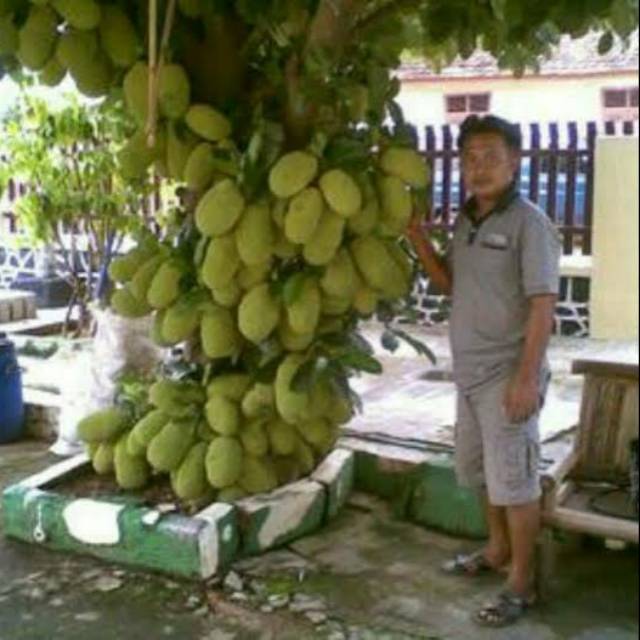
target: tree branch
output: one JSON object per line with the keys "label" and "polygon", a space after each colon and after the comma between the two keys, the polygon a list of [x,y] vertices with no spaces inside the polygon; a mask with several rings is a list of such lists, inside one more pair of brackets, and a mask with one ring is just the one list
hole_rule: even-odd
{"label": "tree branch", "polygon": [[357,22],[355,31],[358,33],[363,33],[377,24],[385,22],[399,13],[407,11],[410,9],[418,9],[422,3],[423,5],[425,0],[392,0],[381,7],[367,15],[361,20]]}

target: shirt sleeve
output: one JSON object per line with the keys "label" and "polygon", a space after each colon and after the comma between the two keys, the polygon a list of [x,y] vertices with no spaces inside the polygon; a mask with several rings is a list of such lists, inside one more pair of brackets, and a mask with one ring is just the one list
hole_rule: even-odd
{"label": "shirt sleeve", "polygon": [[524,225],[521,243],[521,267],[523,287],[526,296],[531,297],[539,295],[558,295],[560,286],[560,263],[562,247],[558,231],[548,218],[543,213],[529,215]]}

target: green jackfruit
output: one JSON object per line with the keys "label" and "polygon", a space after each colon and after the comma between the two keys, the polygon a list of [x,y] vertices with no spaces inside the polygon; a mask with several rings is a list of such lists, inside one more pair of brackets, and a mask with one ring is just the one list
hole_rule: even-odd
{"label": "green jackfruit", "polygon": [[146,261],[136,272],[133,278],[129,284],[129,288],[131,292],[137,300],[146,302],[149,290],[157,271],[166,259],[163,251]]}
{"label": "green jackfruit", "polygon": [[214,146],[207,142],[202,142],[193,148],[186,162],[184,170],[184,178],[187,185],[193,191],[200,192],[210,187],[216,175],[216,168],[214,158]]}
{"label": "green jackfruit", "polygon": [[244,498],[248,495],[246,491],[240,487],[234,486],[223,489],[219,492],[217,498],[217,502],[232,504]]}
{"label": "green jackfruit", "polygon": [[385,235],[392,235],[398,236],[404,233],[410,222],[413,211],[413,206],[411,193],[404,183],[399,178],[392,176],[388,176],[380,180],[379,186],[382,203],[381,230]]}
{"label": "green jackfruit", "polygon": [[71,29],[64,33],[59,39],[55,53],[55,57],[62,66],[67,69],[71,69],[94,57],[97,53],[99,49],[99,41],[96,31],[80,31]]}
{"label": "green jackfruit", "polygon": [[269,384],[257,383],[246,393],[242,401],[242,413],[246,418],[251,419],[265,417],[273,414],[275,407],[275,395],[273,386]]}
{"label": "green jackfruit", "polygon": [[281,230],[285,229],[285,221],[287,213],[289,208],[290,202],[289,200],[280,199],[276,199],[272,207],[272,218],[277,228]]}
{"label": "green jackfruit", "polygon": [[139,131],[127,142],[117,155],[120,172],[125,179],[134,180],[141,180],[145,178],[151,165],[157,157],[157,148],[151,148],[148,144],[147,138],[143,131]]}
{"label": "green jackfruit", "polygon": [[241,265],[240,257],[238,253],[234,235],[231,234],[226,236],[214,238],[209,245],[201,273],[202,280],[206,286],[212,290],[223,289],[230,285]]}
{"label": "green jackfruit", "polygon": [[320,187],[325,198],[332,210],[344,218],[348,218],[358,213],[362,206],[362,193],[358,185],[352,177],[342,170],[333,170],[324,174],[320,180]]}
{"label": "green jackfruit", "polygon": [[124,79],[123,86],[126,104],[129,111],[136,120],[142,124],[146,122],[148,115],[148,100],[149,70],[148,65],[139,61],[129,70]]}
{"label": "green jackfruit", "polygon": [[123,317],[132,319],[141,318],[147,315],[151,312],[151,308],[146,302],[138,300],[132,293],[128,284],[126,287],[116,290],[111,297],[111,308],[119,315]]}
{"label": "green jackfruit", "polygon": [[100,443],[114,440],[120,436],[123,431],[127,428],[128,423],[128,419],[125,413],[118,409],[114,408],[110,408],[93,413],[86,417],[79,422],[77,429],[79,438],[83,441],[89,443]]}
{"label": "green jackfruit", "polygon": [[313,237],[304,247],[303,253],[305,261],[313,266],[324,266],[330,263],[336,255],[338,249],[342,243],[345,226],[345,220],[337,214],[329,210],[325,210],[318,225],[318,227]]}
{"label": "green jackfruit", "polygon": [[15,54],[18,50],[19,46],[19,32],[13,21],[13,17],[10,15],[5,16],[0,16],[0,56]]}
{"label": "green jackfruit", "polygon": [[326,442],[332,438],[335,430],[327,420],[322,418],[319,418],[314,420],[302,423],[297,426],[298,432],[305,441],[306,442],[315,448],[317,447],[321,447],[326,444]]}
{"label": "green jackfruit", "polygon": [[184,271],[182,267],[172,260],[166,260],[159,268],[150,285],[147,296],[147,301],[152,308],[157,309],[165,309],[172,305],[177,299],[180,294],[180,283],[184,275]]}
{"label": "green jackfruit", "polygon": [[274,242],[274,231],[271,218],[271,212],[267,203],[262,202],[248,206],[241,219],[235,232],[238,252],[242,261],[245,265],[252,266],[263,264],[271,260]]}
{"label": "green jackfruit", "polygon": [[307,278],[305,281],[301,291],[296,300],[287,306],[287,313],[289,325],[293,331],[299,334],[304,335],[312,334],[316,331],[320,317],[321,309],[321,297],[319,288],[314,278]]}
{"label": "green jackfruit", "polygon": [[199,17],[202,13],[202,0],[178,0],[178,7],[181,12],[186,16],[190,18],[195,18]]}
{"label": "green jackfruit", "polygon": [[283,486],[295,482],[300,479],[302,475],[301,466],[295,456],[290,456],[286,457],[279,457],[273,458],[279,486]]}
{"label": "green jackfruit", "polygon": [[277,475],[273,461],[266,457],[258,458],[250,456],[245,456],[243,472],[239,480],[239,484],[248,494],[252,495],[270,492],[277,488],[278,484],[278,480]]}
{"label": "green jackfruit", "polygon": [[317,158],[309,153],[297,151],[285,155],[279,159],[270,172],[269,181],[271,192],[277,197],[283,199],[287,199],[292,197],[299,193],[311,184],[317,175],[319,164]]}
{"label": "green jackfruit", "polygon": [[115,445],[112,443],[106,442],[100,444],[92,459],[93,467],[98,475],[108,475],[114,471],[114,465]]}
{"label": "green jackfruit", "polygon": [[236,356],[242,348],[242,339],[238,331],[234,317],[232,313],[229,309],[221,308],[211,308],[203,315],[201,323],[201,341],[203,350],[206,356],[211,359],[217,359],[230,358]]}
{"label": "green jackfruit", "polygon": [[355,310],[362,316],[367,317],[373,315],[377,308],[380,301],[380,296],[372,288],[365,286],[363,286],[356,292],[353,305]]}
{"label": "green jackfruit", "polygon": [[0,17],[3,17],[9,14],[13,13],[23,4],[22,0],[0,0]]}
{"label": "green jackfruit", "polygon": [[316,466],[316,461],[313,449],[302,439],[298,437],[295,453],[295,457],[298,462],[302,475],[308,475],[312,473]]}
{"label": "green jackfruit", "polygon": [[331,404],[327,413],[326,416],[332,425],[344,425],[351,421],[354,410],[350,400],[341,393],[334,393],[334,400]]}
{"label": "green jackfruit", "polygon": [[124,11],[117,6],[102,4],[102,18],[99,29],[102,48],[115,66],[127,69],[133,66],[137,60],[139,45],[139,39],[134,26]]}
{"label": "green jackfruit", "polygon": [[285,220],[285,234],[288,240],[295,244],[305,244],[311,240],[315,233],[320,221],[325,207],[323,198],[321,192],[315,188],[307,188],[292,199]]}
{"label": "green jackfruit", "polygon": [[[186,176],[186,169],[190,157],[193,152],[195,145],[195,137],[188,131],[184,130],[174,123],[170,123],[168,127],[167,148],[167,168],[169,173],[169,177],[177,181],[187,181]],[[194,187],[188,184],[190,188]],[[209,185],[209,182],[205,187]]]}
{"label": "green jackfruit", "polygon": [[329,383],[325,380],[321,380],[311,389],[308,416],[308,420],[316,420],[325,417],[330,411],[335,395]]}
{"label": "green jackfruit", "polygon": [[367,86],[363,85],[355,85],[349,88],[347,96],[347,105],[350,119],[356,123],[360,123],[366,119],[370,104],[370,92]]}
{"label": "green jackfruit", "polygon": [[128,447],[128,435],[124,435],[118,442],[115,448],[114,457],[114,464],[116,476],[116,481],[121,488],[127,490],[137,490],[145,487],[148,483],[150,476],[150,471],[148,463],[144,457],[136,457],[129,454]]}
{"label": "green jackfruit", "polygon": [[146,451],[147,447],[142,445],[136,436],[135,432],[132,429],[126,436],[126,445],[128,454],[133,457],[137,457],[146,456]]}
{"label": "green jackfruit", "polygon": [[114,72],[111,63],[106,55],[100,51],[91,58],[80,63],[75,64],[70,70],[71,75],[76,84],[78,90],[87,97],[96,98],[104,96],[109,92],[112,86],[114,78]]}
{"label": "green jackfruit", "polygon": [[197,104],[190,107],[185,116],[185,121],[192,131],[204,139],[211,142],[219,142],[230,136],[232,129],[230,122],[223,114],[208,105]]}
{"label": "green jackfruit", "polygon": [[315,333],[305,334],[297,334],[290,326],[287,316],[284,315],[279,325],[278,331],[278,335],[280,342],[285,349],[290,352],[299,352],[307,350],[311,345],[315,337]]}
{"label": "green jackfruit", "polygon": [[196,223],[199,230],[204,236],[216,237],[224,235],[230,231],[237,223],[245,209],[245,199],[234,181],[229,179],[224,179],[207,192],[200,201],[196,210]]}
{"label": "green jackfruit", "polygon": [[353,303],[353,297],[347,297],[345,298],[341,297],[327,296],[326,294],[322,296],[322,314],[329,316],[341,316],[348,312]]}
{"label": "green jackfruit", "polygon": [[[57,87],[62,82],[66,75],[67,71],[58,61],[55,57],[52,57],[39,74],[38,77],[39,82],[44,85],[50,87]],[[2,37],[0,33],[0,38]]]}
{"label": "green jackfruit", "polygon": [[373,195],[366,202],[361,211],[350,217],[347,224],[350,231],[358,235],[370,235],[379,223],[380,215],[380,205],[377,196]]}
{"label": "green jackfruit", "polygon": [[85,443],[85,450],[87,454],[93,461],[93,459],[97,452],[100,445],[99,443]]}
{"label": "green jackfruit", "polygon": [[44,68],[54,53],[57,40],[57,15],[49,6],[32,6],[25,23],[19,32],[19,43],[17,56],[22,65],[33,71],[39,71]]}
{"label": "green jackfruit", "polygon": [[200,442],[192,447],[176,473],[175,481],[173,487],[176,494],[181,500],[190,501],[197,500],[205,496],[211,490],[207,478],[206,467],[205,463],[209,444],[205,442]]}
{"label": "green jackfruit", "polygon": [[277,456],[286,456],[291,455],[295,452],[297,444],[296,431],[294,427],[283,420],[277,419],[267,424],[267,431],[270,443],[270,447],[273,454]]}
{"label": "green jackfruit", "polygon": [[209,426],[206,420],[201,420],[198,425],[196,435],[197,440],[203,441],[209,443],[219,436],[216,435]]}
{"label": "green jackfruit", "polygon": [[250,421],[242,430],[240,437],[244,450],[249,455],[258,458],[266,456],[269,451],[269,439],[266,432],[264,419]]}
{"label": "green jackfruit", "polygon": [[367,284],[373,289],[380,292],[385,296],[393,298],[402,296],[405,289],[405,278],[403,272],[390,255],[384,243],[378,239],[370,236],[355,240],[351,246],[351,251],[358,269],[363,276]]}
{"label": "green jackfruit", "polygon": [[288,260],[294,258],[300,251],[300,247],[290,242],[286,237],[282,231],[277,238],[274,247],[273,252],[275,256],[283,260]]}
{"label": "green jackfruit", "polygon": [[236,402],[241,402],[244,396],[251,386],[251,377],[245,374],[226,374],[217,377],[210,382],[207,388],[207,396],[211,398],[216,396],[220,396]]}
{"label": "green jackfruit", "polygon": [[245,457],[243,448],[239,440],[229,437],[221,437],[212,441],[208,448],[205,462],[208,482],[213,488],[221,490],[235,486],[242,476]]}
{"label": "green jackfruit", "polygon": [[214,301],[220,306],[228,309],[235,308],[240,303],[243,293],[235,278],[225,287],[215,288],[211,290]]}
{"label": "green jackfruit", "polygon": [[280,366],[277,373],[275,388],[276,396],[276,406],[281,417],[287,422],[294,425],[304,419],[309,407],[309,398],[308,394],[294,391],[291,388],[292,383],[301,366],[306,362],[306,358],[298,354],[292,354],[287,356]]}
{"label": "green jackfruit", "polygon": [[392,258],[402,271],[404,275],[407,288],[408,289],[413,277],[413,260],[402,248],[397,242],[391,241],[386,241],[385,245]]}
{"label": "green jackfruit", "polygon": [[82,30],[91,30],[97,28],[100,23],[102,15],[100,3],[90,0],[51,0],[51,3],[55,9],[67,22],[72,27]]}
{"label": "green jackfruit", "polygon": [[238,432],[240,428],[240,411],[238,405],[226,398],[219,396],[214,396],[208,402],[205,408],[205,412],[209,426],[218,434],[224,436],[235,436]]}
{"label": "green jackfruit", "polygon": [[154,410],[150,412],[135,425],[130,435],[135,441],[139,448],[146,450],[152,440],[170,420],[169,416],[161,410]]}
{"label": "green jackfruit", "polygon": [[260,264],[249,266],[243,266],[238,273],[237,279],[241,289],[246,291],[251,289],[258,285],[263,284],[269,277],[273,264],[272,260],[267,260],[269,261]]}
{"label": "green jackfruit", "polygon": [[347,249],[341,249],[333,260],[329,264],[321,281],[322,290],[329,296],[344,298],[350,298],[354,295],[358,285],[358,275],[354,264],[350,254]]}
{"label": "green jackfruit", "polygon": [[200,325],[201,315],[198,309],[198,305],[194,303],[193,298],[187,297],[179,300],[166,310],[162,328],[162,332],[163,340],[169,344],[177,344],[185,341],[191,337],[196,331]]}
{"label": "green jackfruit", "polygon": [[159,78],[158,97],[158,101],[160,112],[163,116],[173,120],[181,118],[189,109],[191,90],[189,79],[185,70],[182,66],[175,64],[170,64],[162,67]]}
{"label": "green jackfruit", "polygon": [[239,307],[238,318],[239,327],[243,336],[255,344],[260,344],[269,337],[278,325],[280,318],[280,305],[271,294],[269,284],[262,284],[252,289],[245,295]]}
{"label": "green jackfruit", "polygon": [[388,175],[397,177],[410,187],[417,189],[424,189],[428,186],[429,180],[429,172],[426,163],[421,155],[415,149],[394,147],[387,150],[383,155],[380,163],[382,168]]}
{"label": "green jackfruit", "polygon": [[181,464],[193,445],[195,434],[196,424],[191,420],[173,420],[166,424],[150,443],[147,452],[147,460],[156,471],[169,473],[177,469]]}
{"label": "green jackfruit", "polygon": [[108,270],[110,278],[114,282],[125,284],[131,281],[139,269],[144,265],[147,260],[151,259],[157,250],[157,247],[150,245],[143,245],[133,249],[124,256],[115,258],[111,262]]}
{"label": "green jackfruit", "polygon": [[203,404],[206,397],[205,391],[201,386],[191,382],[181,382],[165,379],[161,379],[154,383],[149,390],[149,399],[150,403],[163,412],[173,418],[183,418],[192,415],[196,406]]}
{"label": "green jackfruit", "polygon": [[153,325],[150,334],[151,339],[158,347],[165,348],[172,346],[172,345],[166,342],[162,334],[162,327],[164,323],[164,319],[166,315],[166,310],[161,310],[154,313]]}

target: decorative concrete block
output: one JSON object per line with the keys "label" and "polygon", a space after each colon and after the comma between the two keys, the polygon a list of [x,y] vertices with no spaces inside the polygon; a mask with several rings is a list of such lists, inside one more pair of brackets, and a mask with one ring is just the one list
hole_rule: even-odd
{"label": "decorative concrete block", "polygon": [[355,478],[355,452],[345,449],[335,449],[310,477],[324,486],[327,491],[327,510],[326,515],[328,520],[334,519],[346,504],[353,489]]}

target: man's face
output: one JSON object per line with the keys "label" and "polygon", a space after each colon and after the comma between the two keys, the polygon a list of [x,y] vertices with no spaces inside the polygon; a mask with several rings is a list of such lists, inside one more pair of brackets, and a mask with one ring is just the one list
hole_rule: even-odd
{"label": "man's face", "polygon": [[490,133],[474,135],[466,143],[462,153],[462,169],[466,190],[478,198],[483,199],[497,199],[509,188],[516,174],[520,159],[518,153],[510,148],[499,134]]}

